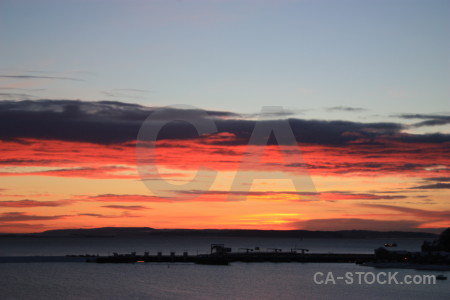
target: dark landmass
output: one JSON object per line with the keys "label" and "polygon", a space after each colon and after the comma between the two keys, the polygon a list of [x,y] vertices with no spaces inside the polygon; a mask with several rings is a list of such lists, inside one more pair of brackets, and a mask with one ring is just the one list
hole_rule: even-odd
{"label": "dark landmass", "polygon": [[418,232],[388,231],[349,230],[335,231],[319,231],[297,230],[256,230],[222,229],[205,229],[201,230],[189,229],[157,229],[146,227],[105,227],[103,228],[81,229],[66,229],[45,231],[40,233],[22,234],[0,234],[1,237],[33,237],[37,238],[56,237],[132,237],[159,236],[179,236],[234,237],[259,237],[282,238],[332,238],[337,239],[341,238],[352,239],[378,239],[401,238],[407,238],[430,239],[439,237],[435,233]]}

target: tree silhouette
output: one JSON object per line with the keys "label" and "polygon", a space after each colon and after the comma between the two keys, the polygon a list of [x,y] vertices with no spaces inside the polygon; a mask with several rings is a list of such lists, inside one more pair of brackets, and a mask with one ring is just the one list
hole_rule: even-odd
{"label": "tree silhouette", "polygon": [[438,242],[439,246],[442,249],[440,250],[449,251],[450,253],[450,227],[449,227],[440,234]]}

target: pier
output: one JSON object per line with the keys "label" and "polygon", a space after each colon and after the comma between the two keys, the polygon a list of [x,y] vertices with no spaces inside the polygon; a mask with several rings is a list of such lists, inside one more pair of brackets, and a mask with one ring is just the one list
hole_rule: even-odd
{"label": "pier", "polygon": [[179,262],[203,264],[212,264],[225,265],[234,262],[243,262],[247,263],[264,262],[297,262],[306,263],[311,262],[344,263],[362,263],[371,261],[375,258],[374,254],[337,253],[305,253],[305,249],[301,249],[299,253],[295,248],[288,252],[282,252],[281,249],[273,248],[272,251],[263,251],[245,248],[246,252],[233,252],[222,244],[211,244],[211,254],[189,255],[187,251],[178,255],[174,252],[170,252],[167,256],[160,252],[155,255],[151,255],[147,252],[142,255],[138,255],[135,253],[121,255],[116,253],[112,256],[98,257],[89,260],[99,263],[122,263],[155,262],[162,262],[166,263],[175,262]]}
{"label": "pier", "polygon": [[281,253],[262,252],[258,253],[233,253],[225,255],[212,255],[208,254],[198,255],[147,255],[149,256],[139,255],[134,256],[128,255],[124,255],[99,257],[87,259],[87,261],[94,261],[98,263],[122,263],[155,262],[162,262],[166,263],[175,262],[179,262],[205,264],[226,264],[234,262],[244,262],[248,263],[265,262],[303,262],[301,263],[314,262],[343,263],[360,263],[372,261],[374,258],[374,254],[328,253],[313,253],[309,254],[287,253]]}
{"label": "pier", "polygon": [[113,255],[104,256],[92,254],[88,254],[57,256],[6,256],[0,257],[0,263],[19,263],[42,262],[79,262],[102,263],[189,263],[219,265],[226,265],[233,262],[256,263],[261,262],[286,263],[290,262],[307,263],[365,263],[374,261],[375,254],[341,253],[309,253],[307,249],[300,249],[294,248],[289,251],[284,252],[280,249],[276,248],[270,248],[264,251],[257,248],[243,248],[245,252],[232,252],[232,249],[226,247],[222,244],[212,244],[210,254],[202,254],[191,255],[186,251],[178,253],[173,251],[164,253],[161,250],[153,254],[146,252],[139,254],[135,252],[124,254],[113,253]]}

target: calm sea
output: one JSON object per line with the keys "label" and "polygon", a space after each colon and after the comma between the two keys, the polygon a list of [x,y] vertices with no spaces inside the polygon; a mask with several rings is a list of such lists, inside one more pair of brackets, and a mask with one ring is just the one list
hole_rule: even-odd
{"label": "calm sea", "polygon": [[[377,269],[351,264],[307,263],[233,263],[228,266],[213,266],[189,264],[165,264],[147,263],[125,264],[63,263],[1,263],[0,268],[0,299],[363,299],[450,299],[450,280],[438,281],[434,284],[384,284],[363,282],[358,285],[356,272],[372,272],[376,275],[380,272],[398,272],[397,278],[401,280],[406,275],[430,275],[445,274],[449,276],[450,272],[441,272],[393,269]],[[0,256],[36,255],[95,254],[105,255],[115,252],[124,253],[149,251],[153,253],[174,251],[178,252],[187,251],[192,254],[209,252],[209,244],[214,243],[224,243],[237,251],[241,248],[253,248],[257,246],[262,249],[275,247],[289,250],[294,247],[307,248],[312,252],[332,253],[372,253],[374,248],[388,242],[397,242],[399,249],[418,251],[423,240],[393,240],[291,239],[246,238],[176,237],[151,237],[145,238],[0,238]],[[318,272],[322,272],[324,276],[316,278],[323,279],[330,271],[335,278],[335,284],[331,281],[320,284],[314,283],[314,275]],[[351,285],[337,278],[348,273],[353,274],[355,280]]]}

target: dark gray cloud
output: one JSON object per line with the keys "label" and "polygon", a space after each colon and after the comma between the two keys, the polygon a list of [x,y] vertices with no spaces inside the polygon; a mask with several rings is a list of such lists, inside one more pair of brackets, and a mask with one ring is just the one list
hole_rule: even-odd
{"label": "dark gray cloud", "polygon": [[41,201],[26,199],[22,200],[2,201],[0,201],[0,207],[15,207],[19,208],[40,207],[53,207],[69,205],[75,201],[68,200],[48,201]]}
{"label": "dark gray cloud", "polygon": [[241,114],[242,118],[245,119],[254,119],[256,118],[260,120],[271,119],[283,118],[283,119],[289,116],[293,116],[297,114],[303,114],[305,110],[299,110],[295,111],[287,110],[283,110],[285,111],[280,111],[264,112],[249,114]]}
{"label": "dark gray cloud", "polygon": [[138,202],[171,202],[175,201],[171,198],[166,198],[155,196],[142,195],[136,194],[100,194],[102,195],[91,196],[87,197],[86,200],[98,202],[110,202],[125,203],[129,202],[133,203]]}
{"label": "dark gray cloud", "polygon": [[413,189],[450,189],[450,183],[433,183],[435,184],[430,184],[417,186],[412,188]]}
{"label": "dark gray cloud", "polygon": [[[0,101],[0,126],[2,130],[0,134],[0,139],[33,138],[91,142],[102,144],[111,144],[135,140],[139,129],[142,123],[155,109],[138,105],[113,101],[85,102],[77,100],[28,100],[24,101]],[[190,125],[178,122],[179,123],[171,123],[162,130],[159,138],[192,138],[197,136],[196,130]],[[211,117],[220,117],[235,114],[219,111],[207,111]]]}
{"label": "dark gray cloud", "polygon": [[424,178],[424,180],[429,181],[433,181],[446,182],[450,182],[450,177],[432,177],[428,178]]}
{"label": "dark gray cloud", "polygon": [[113,218],[130,217],[138,217],[140,216],[130,214],[127,212],[123,212],[122,214],[118,215],[106,215],[94,213],[81,213],[76,216],[82,216],[100,218]]}
{"label": "dark gray cloud", "polygon": [[396,137],[396,140],[401,142],[410,143],[433,143],[437,144],[446,143],[450,142],[450,134],[432,133],[434,134],[404,134],[400,136]]}
{"label": "dark gray cloud", "polygon": [[[333,164],[334,173],[340,173],[344,174],[351,170],[354,172],[367,172],[376,171],[381,173],[385,173],[411,171],[415,171],[419,172],[425,169],[432,168],[440,165],[434,164],[403,163],[400,161],[387,161],[385,162],[372,162],[345,163],[337,162]],[[329,169],[331,165],[327,164],[322,165],[318,164],[307,164],[306,167],[311,170],[316,169]],[[284,165],[287,167],[302,167],[295,163],[294,165]],[[360,155],[365,153],[363,152],[359,153],[355,152],[355,155]],[[396,151],[403,154],[402,148]]]}
{"label": "dark gray cloud", "polygon": [[82,79],[68,77],[50,76],[46,76],[28,75],[0,75],[0,78],[22,79],[42,79],[61,80],[67,80],[78,81],[82,81]]}
{"label": "dark gray cloud", "polygon": [[114,89],[110,90],[101,92],[108,97],[121,98],[141,98],[144,94],[149,92],[150,91],[139,89]]}
{"label": "dark gray cloud", "polygon": [[11,87],[0,87],[0,90],[4,90],[21,91],[31,91],[35,92],[40,91],[44,91],[48,89],[40,88],[27,88]]}
{"label": "dark gray cloud", "polygon": [[106,205],[101,207],[108,208],[124,210],[142,210],[149,209],[148,207],[136,205]]}
{"label": "dark gray cloud", "polygon": [[95,217],[106,218],[110,218],[110,216],[105,216],[101,214],[89,213],[81,213],[83,214],[78,214],[78,216],[84,216]]}
{"label": "dark gray cloud", "polygon": [[0,228],[24,228],[36,230],[37,229],[43,228],[46,227],[42,224],[38,224],[20,223],[10,223],[8,224],[0,224]]}
{"label": "dark gray cloud", "polygon": [[119,98],[127,98],[138,99],[142,98],[142,97],[134,95],[122,93],[112,92],[108,91],[104,91],[101,93],[108,97]]}
{"label": "dark gray cloud", "polygon": [[396,206],[379,204],[361,204],[358,206],[367,207],[371,209],[378,208],[398,212],[406,215],[410,215],[419,218],[428,219],[431,221],[447,221],[450,217],[450,210],[444,210],[436,211],[413,208]]}
{"label": "dark gray cloud", "polygon": [[421,119],[425,120],[411,125],[413,127],[434,126],[450,124],[450,116],[448,115],[426,114],[400,114],[402,115],[398,115],[398,117],[406,119]]}
{"label": "dark gray cloud", "polygon": [[[116,101],[105,101],[91,102],[75,100],[26,100],[22,101],[0,101],[0,139],[7,140],[16,140],[20,138],[55,139],[59,140],[89,142],[101,144],[108,144],[121,143],[135,140],[142,122],[155,110],[164,109],[174,116],[184,114],[179,109],[146,107],[136,104],[125,103]],[[305,120],[292,118],[288,120],[295,138],[299,142],[335,146],[350,145],[354,144],[379,145],[390,141],[399,141],[407,143],[439,143],[450,142],[450,134],[410,134],[402,133],[405,125],[390,122],[364,123],[344,121]],[[206,111],[207,117],[214,120],[219,133],[231,133],[235,138],[214,141],[211,143],[219,145],[243,145],[247,144],[255,126],[256,122],[263,122],[267,125],[273,126],[278,120],[255,121],[242,119],[240,114],[222,111]],[[190,124],[183,121],[174,121],[166,124],[158,135],[158,139],[189,139],[198,137],[197,130]],[[272,137],[268,144],[277,144],[276,140]]]}
{"label": "dark gray cloud", "polygon": [[113,91],[123,91],[134,92],[143,93],[147,93],[150,91],[141,89],[127,88],[122,88],[120,89],[113,89]]}
{"label": "dark gray cloud", "polygon": [[45,216],[36,215],[32,215],[21,212],[6,212],[0,214],[0,221],[3,222],[8,222],[25,221],[46,220],[53,220],[60,219],[66,217],[65,215]]}
{"label": "dark gray cloud", "polygon": [[4,99],[10,99],[19,100],[28,98],[32,98],[33,96],[29,94],[23,93],[8,93],[2,92],[1,94],[0,92],[0,97]]}
{"label": "dark gray cloud", "polygon": [[[367,144],[377,144],[380,137],[392,137],[398,135],[403,128],[402,124],[392,123],[361,123],[346,121],[332,121],[295,119],[291,118],[288,121],[294,135],[298,142],[326,145],[342,145],[356,141]],[[219,132],[227,132],[235,134],[236,139],[216,143],[218,144],[247,144],[250,137],[255,126],[255,121],[245,120],[226,120],[222,119],[216,121]],[[276,126],[278,120],[269,120],[267,121],[261,121],[272,127]],[[277,144],[276,140],[272,136],[269,140],[269,144]]]}
{"label": "dark gray cloud", "polygon": [[48,165],[52,163],[60,163],[64,164],[71,163],[75,162],[72,160],[70,160],[55,158],[54,160],[44,159],[40,160],[30,159],[6,159],[0,160],[0,165],[30,165],[34,164],[39,165]]}
{"label": "dark gray cloud", "polygon": [[328,107],[324,109],[327,111],[340,111],[355,112],[359,112],[366,111],[366,109],[358,107],[340,106],[336,106],[334,107]]}
{"label": "dark gray cloud", "polygon": [[108,97],[119,98],[131,98],[138,99],[143,97],[145,93],[148,93],[148,91],[139,89],[114,89],[110,90],[101,92]]}

